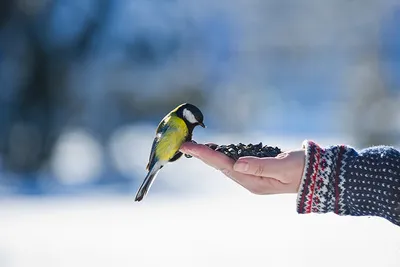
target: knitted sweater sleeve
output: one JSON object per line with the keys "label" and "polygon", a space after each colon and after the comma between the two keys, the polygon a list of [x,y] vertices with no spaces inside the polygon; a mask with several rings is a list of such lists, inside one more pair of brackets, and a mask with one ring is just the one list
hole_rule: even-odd
{"label": "knitted sweater sleeve", "polygon": [[306,162],[297,198],[297,212],[301,214],[312,213],[324,213],[333,212],[339,215],[362,216],[378,216],[386,219],[396,225],[400,226],[400,151],[388,146],[376,146],[357,151],[353,148],[345,145],[339,145],[323,148],[314,142],[305,140],[303,144],[306,154]]}

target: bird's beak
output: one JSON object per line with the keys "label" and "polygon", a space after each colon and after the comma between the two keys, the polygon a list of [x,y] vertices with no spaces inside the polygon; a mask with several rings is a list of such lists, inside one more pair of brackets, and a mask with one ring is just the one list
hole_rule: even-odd
{"label": "bird's beak", "polygon": [[199,123],[200,126],[204,128],[206,128],[205,124],[201,122],[202,123]]}

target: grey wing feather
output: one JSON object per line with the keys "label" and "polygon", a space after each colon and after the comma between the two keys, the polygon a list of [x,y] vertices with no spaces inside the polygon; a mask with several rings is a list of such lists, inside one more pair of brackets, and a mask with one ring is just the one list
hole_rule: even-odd
{"label": "grey wing feather", "polygon": [[157,144],[161,136],[161,134],[156,134],[158,135],[154,138],[152,146],[151,151],[149,158],[148,165],[147,163],[146,169],[149,171],[154,163],[155,151],[156,144]]}
{"label": "grey wing feather", "polygon": [[146,167],[147,170],[150,170],[154,164],[155,162],[155,148],[161,137],[163,132],[166,130],[166,125],[164,121],[165,120],[161,121],[157,128],[156,133],[156,137],[154,138],[148,163]]}

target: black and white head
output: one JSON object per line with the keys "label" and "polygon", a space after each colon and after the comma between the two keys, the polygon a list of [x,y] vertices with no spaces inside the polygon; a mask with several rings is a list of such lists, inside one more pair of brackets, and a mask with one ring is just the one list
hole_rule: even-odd
{"label": "black and white head", "polygon": [[187,124],[193,126],[201,125],[204,129],[205,128],[204,121],[203,123],[204,118],[202,113],[199,108],[191,104],[187,103],[180,105],[177,110],[177,115],[183,119],[184,119]]}

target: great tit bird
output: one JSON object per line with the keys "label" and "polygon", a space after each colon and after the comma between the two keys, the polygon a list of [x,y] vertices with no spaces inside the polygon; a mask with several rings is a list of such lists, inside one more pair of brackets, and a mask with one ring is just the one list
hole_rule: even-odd
{"label": "great tit bird", "polygon": [[177,107],[165,116],[158,126],[156,131],[156,135],[153,142],[149,159],[146,169],[148,173],[138,191],[135,198],[135,201],[141,201],[147,194],[158,173],[167,163],[176,161],[184,154],[178,150],[184,142],[192,141],[192,134],[195,127],[199,125],[206,129],[206,127],[203,122],[203,115],[199,108],[189,103],[184,103]]}

